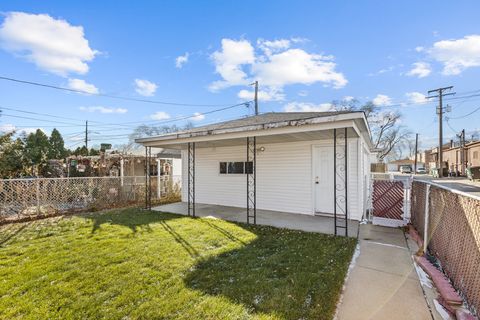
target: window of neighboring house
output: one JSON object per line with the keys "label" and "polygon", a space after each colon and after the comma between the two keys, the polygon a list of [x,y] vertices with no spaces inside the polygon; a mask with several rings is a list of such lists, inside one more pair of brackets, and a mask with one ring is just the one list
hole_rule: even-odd
{"label": "window of neighboring house", "polygon": [[249,174],[253,173],[253,163],[251,162],[220,162],[219,165],[219,173],[222,174]]}

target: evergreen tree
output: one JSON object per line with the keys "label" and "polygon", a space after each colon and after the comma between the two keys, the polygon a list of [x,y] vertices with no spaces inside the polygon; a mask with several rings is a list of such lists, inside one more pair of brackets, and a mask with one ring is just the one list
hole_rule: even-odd
{"label": "evergreen tree", "polygon": [[64,158],[67,156],[67,152],[64,145],[64,141],[63,138],[60,133],[56,128],[54,128],[50,136],[49,141],[50,148],[48,154],[48,159],[57,159],[59,160]]}
{"label": "evergreen tree", "polygon": [[88,149],[84,146],[80,147],[77,147],[73,152],[74,155],[77,156],[81,155],[82,156],[87,156],[88,154]]}
{"label": "evergreen tree", "polygon": [[48,158],[48,154],[50,147],[49,140],[46,134],[41,130],[37,129],[35,133],[31,133],[24,138],[25,154],[26,159],[33,167],[37,168],[37,173],[42,171],[45,166],[46,166]]}
{"label": "evergreen tree", "polygon": [[23,141],[20,139],[12,140],[13,133],[11,133],[0,136],[0,178],[13,178],[20,177],[25,171],[25,159],[23,154],[24,148]]}

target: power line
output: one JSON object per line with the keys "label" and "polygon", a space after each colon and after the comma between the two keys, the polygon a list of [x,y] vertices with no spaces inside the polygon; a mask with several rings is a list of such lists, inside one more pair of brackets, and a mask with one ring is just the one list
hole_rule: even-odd
{"label": "power line", "polygon": [[[186,120],[194,118],[201,116],[218,112],[223,111],[241,106],[249,107],[250,105],[253,101],[246,101],[248,102],[244,102],[226,107],[212,110],[206,112],[196,113],[187,116],[183,116],[172,119],[160,121],[158,121],[152,120],[155,122],[155,126],[179,121],[184,120]],[[135,121],[137,122],[133,122],[121,123],[124,124],[144,124],[152,122],[153,121]],[[124,130],[124,128],[111,128],[107,129],[100,129],[100,131],[109,131]],[[100,126],[96,126],[97,129]],[[137,127],[135,126],[130,126],[133,127]]]}
{"label": "power line", "polygon": [[3,116],[17,118],[30,120],[41,121],[49,123],[53,123],[66,124],[72,126],[84,126],[77,124],[64,122],[51,120],[45,119],[41,119],[29,117],[27,117],[15,115],[5,114],[3,113],[1,114],[3,118]]}
{"label": "power line", "polygon": [[[196,113],[192,115],[179,117],[172,119],[164,121],[152,120],[142,121],[138,121],[119,123],[105,123],[97,121],[89,121],[99,124],[90,127],[95,127],[118,126],[125,127],[125,129],[130,129],[135,126],[132,124],[154,123],[158,124],[167,123],[184,120],[196,117],[207,114],[209,114],[226,110],[240,106],[244,106],[248,107],[254,100],[250,101],[244,102],[205,112],[200,113]],[[16,108],[6,107],[0,107],[0,109],[10,110],[17,112],[50,117],[70,120],[81,121],[73,118],[63,117],[45,113],[34,112],[22,110]],[[35,118],[31,118],[23,117],[23,118],[28,119],[56,123],[62,123],[60,122]],[[84,126],[79,124],[63,123],[77,126]],[[20,116],[9,115],[9,116],[21,118]],[[112,130],[118,130],[116,128]]]}
{"label": "power line", "polygon": [[480,107],[477,108],[471,112],[465,115],[458,117],[450,117],[447,119],[461,119],[469,116],[475,113],[480,110]]}
{"label": "power line", "polygon": [[145,103],[166,105],[179,106],[185,106],[208,107],[215,107],[224,106],[227,104],[202,104],[184,103],[180,103],[164,101],[153,100],[145,99],[133,98],[122,96],[100,93],[94,93],[86,91],[57,86],[38,82],[24,80],[2,76],[0,76],[0,80],[4,80],[18,83],[36,86],[65,91],[70,92],[79,93],[89,95],[105,97],[115,99],[130,101],[140,102]]}

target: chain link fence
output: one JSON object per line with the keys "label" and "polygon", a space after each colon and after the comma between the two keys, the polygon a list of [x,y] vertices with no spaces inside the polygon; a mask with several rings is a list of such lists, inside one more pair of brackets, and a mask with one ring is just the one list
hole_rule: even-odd
{"label": "chain link fence", "polygon": [[[464,297],[469,304],[476,312],[480,312],[480,201],[478,197],[470,196],[431,184],[428,190],[426,183],[414,181],[412,189],[412,222],[419,233],[427,241],[429,252],[437,258],[444,272],[451,280],[453,285]],[[425,236],[425,226],[427,231]]]}
{"label": "chain link fence", "polygon": [[169,176],[151,177],[151,189],[147,190],[145,176],[133,176],[131,177],[101,177],[67,178],[11,179],[0,180],[0,223],[36,218],[40,216],[48,216],[67,213],[92,211],[104,209],[137,205],[144,205],[146,197],[151,192],[152,204],[180,201],[181,178],[176,176]]}

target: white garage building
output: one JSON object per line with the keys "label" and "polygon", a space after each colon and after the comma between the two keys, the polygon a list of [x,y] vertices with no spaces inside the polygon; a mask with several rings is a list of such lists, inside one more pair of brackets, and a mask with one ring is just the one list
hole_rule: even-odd
{"label": "white garage building", "polygon": [[182,198],[186,214],[195,215],[195,207],[202,204],[246,208],[243,221],[255,223],[258,209],[313,216],[318,215],[335,217],[335,233],[345,225],[338,221],[342,219],[361,220],[368,207],[371,151],[372,146],[368,124],[364,112],[331,112],[268,113],[200,127],[177,133],[139,139],[135,141],[147,147],[156,147],[181,150],[182,158]]}

